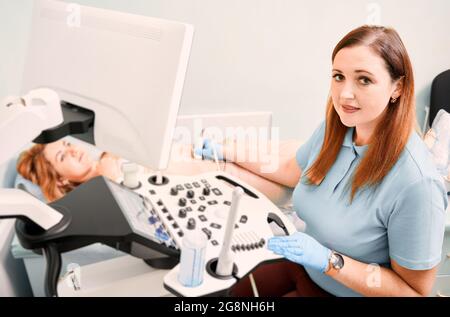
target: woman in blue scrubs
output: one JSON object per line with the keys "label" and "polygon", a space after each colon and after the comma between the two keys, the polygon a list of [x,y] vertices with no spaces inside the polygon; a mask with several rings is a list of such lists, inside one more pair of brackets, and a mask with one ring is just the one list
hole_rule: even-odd
{"label": "woman in blue scrubs", "polygon": [[[331,94],[328,101],[325,120],[295,155],[281,161],[277,172],[260,175],[287,186],[294,187],[293,202],[298,215],[306,224],[305,232],[298,232],[290,236],[269,239],[268,248],[287,260],[259,266],[253,273],[260,296],[426,296],[431,292],[441,255],[445,224],[445,211],[448,203],[446,191],[426,146],[414,129],[416,124],[413,70],[406,50],[396,31],[387,27],[364,26],[350,32],[337,45],[332,54]],[[249,279],[244,277],[230,292],[236,296],[249,296],[253,294]],[[261,173],[257,163],[235,162],[255,173]],[[223,157],[228,160],[233,160],[224,149]],[[211,153],[211,149],[205,148],[205,154]]]}

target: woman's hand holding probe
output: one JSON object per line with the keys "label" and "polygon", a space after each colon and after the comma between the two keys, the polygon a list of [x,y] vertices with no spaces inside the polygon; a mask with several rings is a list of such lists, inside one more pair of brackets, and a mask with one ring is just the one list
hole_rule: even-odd
{"label": "woman's hand holding probe", "polygon": [[194,151],[194,155],[197,157],[208,160],[216,161],[224,161],[224,154],[223,145],[215,142],[207,138],[204,138],[201,143],[195,145]]}

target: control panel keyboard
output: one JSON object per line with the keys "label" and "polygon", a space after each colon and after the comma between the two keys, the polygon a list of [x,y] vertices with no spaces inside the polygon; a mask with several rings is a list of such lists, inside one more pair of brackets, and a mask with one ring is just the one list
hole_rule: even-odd
{"label": "control panel keyboard", "polygon": [[273,220],[289,234],[295,232],[295,227],[277,207],[267,198],[255,189],[230,175],[222,172],[212,172],[195,176],[165,176],[162,185],[155,184],[153,174],[139,174],[139,186],[133,190],[143,198],[144,206],[134,214],[125,215],[133,225],[138,227],[141,233],[145,232],[158,238],[160,242],[173,247],[179,249],[184,235],[189,231],[199,231],[205,234],[208,239],[206,251],[206,263],[218,257],[223,241],[227,220],[231,205],[231,199],[233,190],[237,185],[244,190],[244,194],[240,202],[237,219],[234,225],[234,233],[231,244],[231,250],[236,254],[235,263],[237,269],[234,275],[227,279],[217,278],[205,268],[204,283],[194,288],[183,287],[177,280],[177,266],[166,276],[165,286],[176,294],[186,296],[200,296],[214,293],[229,287],[256,267],[259,263],[281,258],[266,248],[267,240],[274,235],[268,223]]}

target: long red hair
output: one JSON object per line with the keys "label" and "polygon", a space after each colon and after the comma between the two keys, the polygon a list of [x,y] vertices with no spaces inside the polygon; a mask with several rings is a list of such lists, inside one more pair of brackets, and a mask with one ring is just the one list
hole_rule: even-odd
{"label": "long red hair", "polygon": [[[350,202],[354,200],[355,193],[367,186],[377,186],[388,173],[397,161],[405,147],[412,132],[416,121],[415,112],[414,87],[414,80],[411,62],[405,47],[397,32],[393,29],[377,26],[362,26],[350,32],[336,46],[332,54],[332,63],[338,52],[344,48],[362,45],[370,48],[384,60],[392,81],[401,80],[403,85],[401,95],[395,103],[388,105],[372,136],[366,153],[353,175],[351,186]],[[324,141],[320,152],[316,160],[306,173],[307,178],[311,185],[319,185],[336,160],[339,153],[348,128],[341,121],[334,107],[331,95],[327,101],[326,116],[326,125]]]}

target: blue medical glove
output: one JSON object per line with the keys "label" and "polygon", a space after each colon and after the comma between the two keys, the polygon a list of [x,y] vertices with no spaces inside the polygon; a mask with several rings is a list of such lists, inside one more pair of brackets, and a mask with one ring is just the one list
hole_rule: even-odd
{"label": "blue medical glove", "polygon": [[290,261],[295,262],[305,267],[317,270],[324,273],[328,266],[331,250],[322,245],[312,237],[302,232],[297,232],[289,236],[279,236],[269,239],[268,244],[268,249],[278,254],[283,256]]}
{"label": "blue medical glove", "polygon": [[196,147],[194,150],[195,155],[200,156],[204,159],[215,161],[214,153],[214,149],[216,152],[218,161],[224,161],[223,146],[222,144],[218,144],[207,138],[203,140],[203,142],[202,147]]}

